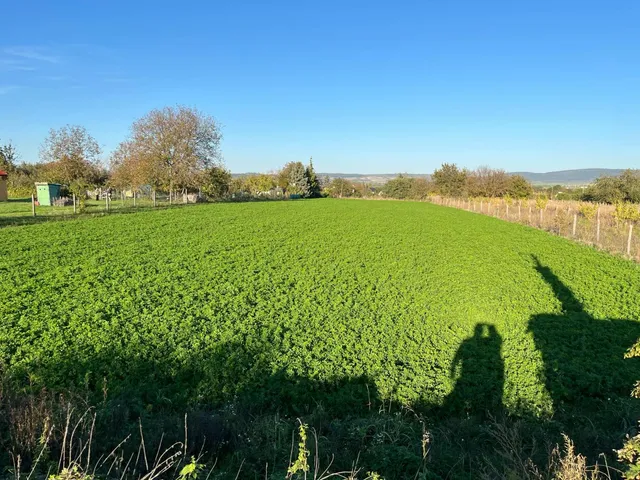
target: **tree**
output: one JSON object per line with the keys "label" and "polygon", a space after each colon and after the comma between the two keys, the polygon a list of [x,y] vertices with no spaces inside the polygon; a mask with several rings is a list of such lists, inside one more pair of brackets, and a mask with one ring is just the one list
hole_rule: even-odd
{"label": "tree", "polygon": [[103,177],[99,160],[101,150],[97,142],[87,131],[84,127],[68,125],[57,130],[51,129],[40,150],[40,159],[46,163],[45,169],[47,180],[66,184],[76,193],[80,193],[85,190],[87,186],[99,183]]}
{"label": "tree", "polygon": [[509,188],[511,184],[511,176],[503,170],[496,169],[492,169],[486,166],[482,166],[473,171],[468,173],[467,178],[466,190],[468,195],[476,197],[502,197],[509,194]]}
{"label": "tree", "polygon": [[400,199],[404,199],[409,198],[411,192],[413,187],[414,179],[403,175],[399,175],[393,179],[388,181],[382,188],[382,193],[386,196],[392,198]]}
{"label": "tree", "polygon": [[622,173],[620,177],[621,187],[624,194],[624,200],[628,202],[636,203],[640,203],[640,170],[633,170],[627,169]]}
{"label": "tree", "polygon": [[225,197],[229,192],[232,178],[231,174],[228,170],[220,166],[212,166],[203,172],[201,181],[203,193],[212,198],[216,198],[217,199]]}
{"label": "tree", "polygon": [[373,193],[371,187],[367,183],[363,182],[357,182],[353,184],[353,196],[358,197],[365,198],[371,196]]}
{"label": "tree", "polygon": [[17,167],[17,162],[18,156],[17,151],[14,145],[9,141],[8,143],[0,146],[0,169],[9,173],[13,173]]}
{"label": "tree", "polygon": [[349,197],[356,196],[357,191],[355,185],[347,179],[341,178],[335,178],[327,183],[325,188],[327,193],[332,197],[342,198],[343,197]]}
{"label": "tree", "polygon": [[305,170],[305,175],[307,182],[309,188],[307,196],[310,198],[319,198],[321,195],[321,188],[320,183],[317,177],[313,167],[312,158],[310,158],[309,164]]}
{"label": "tree", "polygon": [[467,177],[467,173],[465,170],[461,170],[454,164],[450,164],[444,163],[441,168],[435,170],[432,177],[436,188],[441,195],[448,196],[464,196]]}
{"label": "tree", "polygon": [[520,175],[510,175],[509,182],[506,193],[512,197],[518,199],[524,199],[528,198],[533,195],[533,188],[530,182]]}
{"label": "tree", "polygon": [[132,155],[130,142],[126,141],[121,143],[111,155],[110,166],[110,184],[121,189],[130,188],[136,190],[146,183],[144,170]]}
{"label": "tree", "polygon": [[428,198],[429,194],[433,191],[433,187],[431,183],[427,179],[423,178],[415,178],[412,183],[410,192],[409,193],[410,198],[418,200],[424,200]]}
{"label": "tree", "polygon": [[257,196],[265,194],[271,194],[272,190],[276,187],[276,180],[273,175],[265,174],[254,174],[243,177],[243,189],[252,195]]}
{"label": "tree", "polygon": [[132,182],[141,182],[154,188],[165,188],[171,193],[176,189],[197,188],[203,172],[214,165],[221,166],[219,146],[222,138],[219,126],[215,119],[192,108],[179,106],[153,110],[132,125],[130,137],[119,147],[123,159],[120,163],[116,162],[116,167],[125,168],[124,177],[130,176]]}
{"label": "tree", "polygon": [[277,176],[277,184],[282,188],[285,193],[290,194],[299,195],[303,197],[307,197],[309,193],[310,189],[304,165],[300,162],[289,162],[282,169]]}
{"label": "tree", "polygon": [[586,191],[584,197],[585,200],[600,202],[612,204],[624,201],[625,199],[625,194],[623,190],[623,184],[620,177],[603,176],[597,179]]}

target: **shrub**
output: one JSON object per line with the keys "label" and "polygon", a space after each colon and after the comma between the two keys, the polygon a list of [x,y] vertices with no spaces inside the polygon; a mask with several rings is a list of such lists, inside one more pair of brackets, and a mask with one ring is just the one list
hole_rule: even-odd
{"label": "shrub", "polygon": [[581,203],[579,207],[579,211],[580,215],[589,220],[594,218],[597,212],[598,208],[599,207],[595,204],[591,203]]}
{"label": "shrub", "polygon": [[615,210],[613,213],[614,218],[619,222],[635,222],[640,220],[640,211],[637,205],[625,202],[617,202],[615,205]]}
{"label": "shrub", "polygon": [[539,195],[536,197],[535,204],[537,209],[540,210],[545,210],[547,207],[549,200],[547,196],[545,195]]}

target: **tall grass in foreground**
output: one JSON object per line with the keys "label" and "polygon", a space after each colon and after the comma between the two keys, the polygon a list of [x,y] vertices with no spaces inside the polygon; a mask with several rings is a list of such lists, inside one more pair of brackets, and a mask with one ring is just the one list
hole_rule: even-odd
{"label": "tall grass in foreground", "polygon": [[[179,440],[176,431],[147,434],[142,421],[118,442],[109,435],[99,436],[95,425],[102,423],[100,416],[108,413],[92,407],[84,409],[63,397],[53,397],[42,392],[9,405],[4,397],[4,412],[9,414],[2,423],[8,436],[3,438],[4,454],[10,455],[13,467],[5,473],[5,478],[63,480],[117,479],[154,480],[164,478],[176,480],[262,478],[326,480],[330,479],[375,480],[398,478],[395,473],[385,476],[373,469],[363,450],[349,450],[345,458],[344,445],[330,441],[302,419],[255,418],[247,421],[257,428],[245,429],[246,440],[260,445],[275,440],[270,431],[274,425],[288,427],[276,441],[277,453],[273,461],[258,465],[248,449],[227,452],[191,431],[197,426],[184,415]],[[570,438],[563,434],[561,443],[549,444],[539,449],[528,425],[521,420],[488,418],[480,427],[484,435],[474,438],[457,460],[447,465],[438,464],[447,458],[445,451],[466,440],[469,431],[462,423],[429,428],[424,418],[410,411],[391,412],[383,405],[364,421],[368,428],[381,438],[383,455],[408,455],[404,447],[408,441],[417,457],[410,471],[403,471],[402,478],[424,479],[463,478],[545,480],[597,480],[621,478],[621,472],[608,464],[605,455],[592,464],[578,452]],[[412,431],[401,428],[406,414],[417,428]],[[467,472],[461,477],[457,462],[468,463]],[[479,461],[471,456],[477,447],[484,452]]]}

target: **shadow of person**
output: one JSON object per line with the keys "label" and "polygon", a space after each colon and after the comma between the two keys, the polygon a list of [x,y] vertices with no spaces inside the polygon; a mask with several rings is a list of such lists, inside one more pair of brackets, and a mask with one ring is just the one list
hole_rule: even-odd
{"label": "shadow of person", "polygon": [[451,366],[451,377],[458,375],[455,387],[445,400],[444,409],[449,413],[458,415],[463,413],[470,414],[481,414],[488,413],[495,415],[502,411],[502,406],[504,379],[504,363],[501,356],[502,339],[493,325],[479,323],[475,327],[473,336],[463,341],[458,349]]}
{"label": "shadow of person", "polygon": [[529,323],[529,329],[532,333],[536,347],[541,354],[544,364],[544,381],[553,402],[555,413],[562,411],[569,403],[573,407],[578,403],[591,401],[595,399],[607,401],[615,396],[628,397],[634,383],[639,376],[640,359],[624,359],[624,353],[640,338],[640,321],[625,319],[596,319],[584,310],[583,306],[570,289],[554,274],[550,268],[541,264],[538,258],[534,256],[535,268],[551,288],[562,306],[562,314],[541,314],[533,316]]}

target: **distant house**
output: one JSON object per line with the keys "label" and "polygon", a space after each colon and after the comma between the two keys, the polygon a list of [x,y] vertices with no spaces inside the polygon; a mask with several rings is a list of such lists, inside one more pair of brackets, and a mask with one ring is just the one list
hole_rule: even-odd
{"label": "distant house", "polygon": [[7,180],[8,176],[7,172],[0,170],[0,201],[7,201],[8,199]]}

